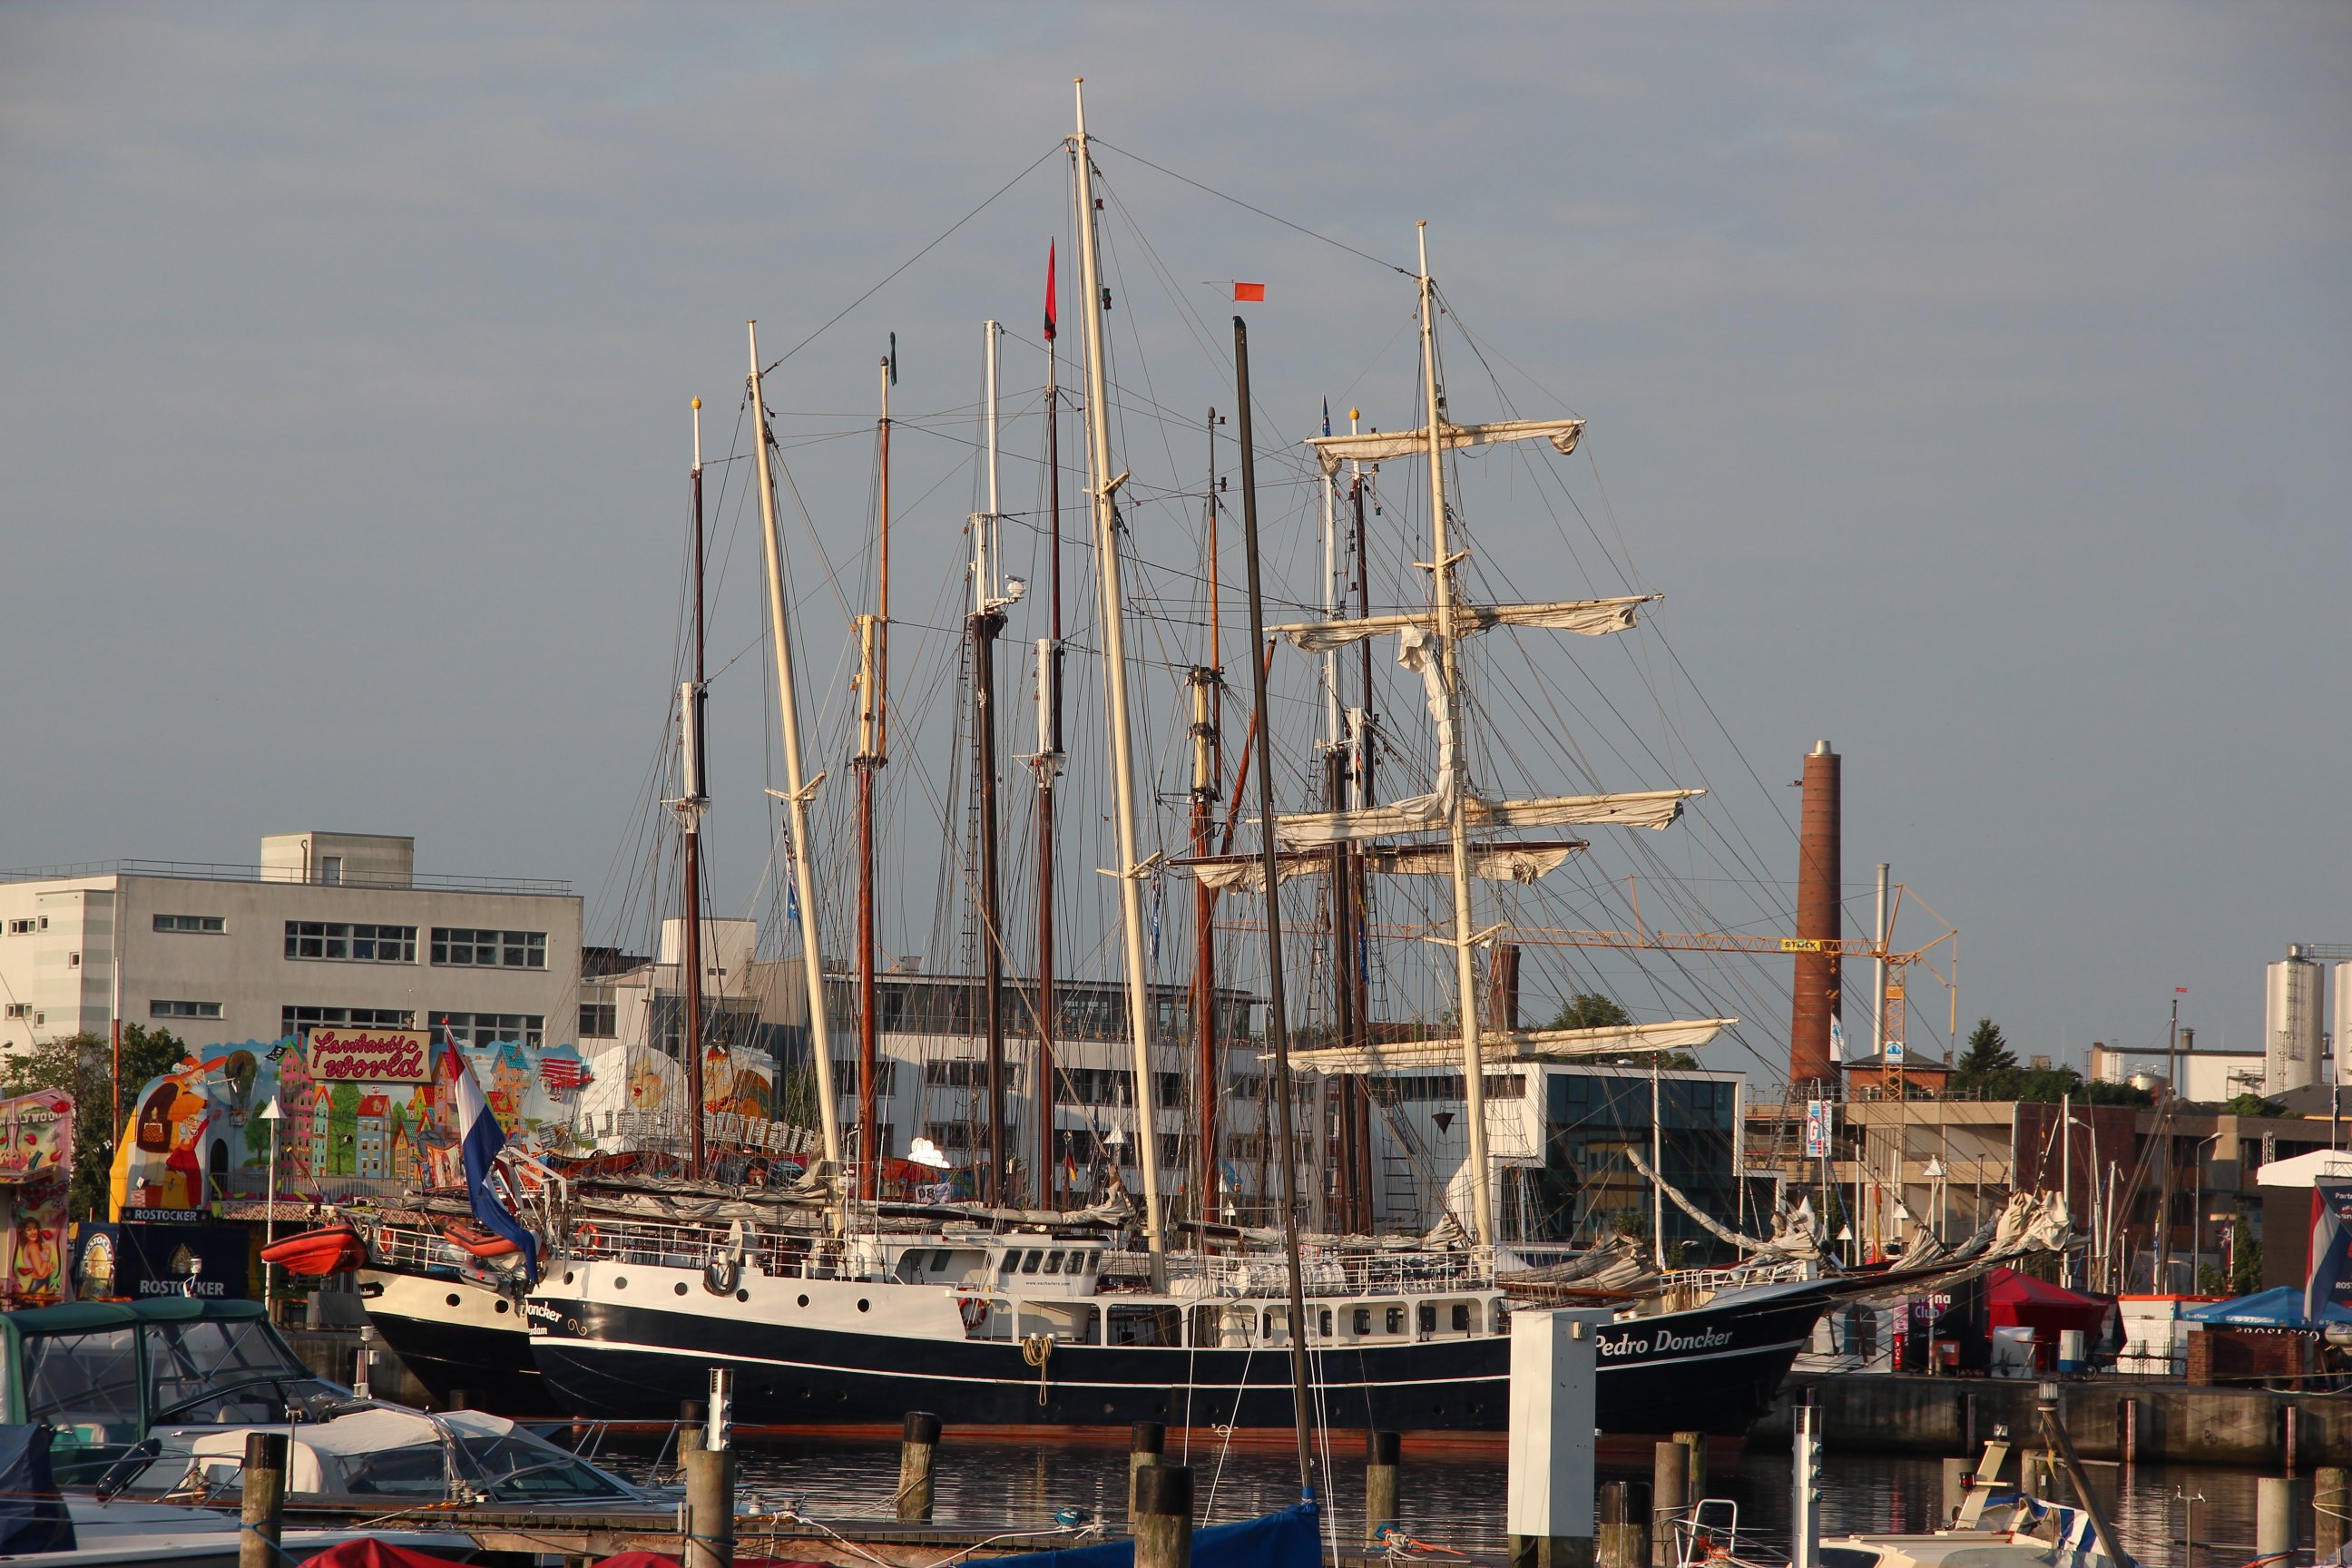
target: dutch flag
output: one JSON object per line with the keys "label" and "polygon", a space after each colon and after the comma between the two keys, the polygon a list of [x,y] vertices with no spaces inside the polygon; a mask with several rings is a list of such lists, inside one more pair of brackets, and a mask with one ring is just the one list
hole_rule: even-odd
{"label": "dutch flag", "polygon": [[495,1160],[506,1139],[459,1047],[452,1038],[444,1054],[451,1107],[461,1148],[470,1201],[477,1220],[489,1232],[514,1243],[522,1252],[526,1279],[536,1280],[536,1238],[506,1206],[490,1181]]}

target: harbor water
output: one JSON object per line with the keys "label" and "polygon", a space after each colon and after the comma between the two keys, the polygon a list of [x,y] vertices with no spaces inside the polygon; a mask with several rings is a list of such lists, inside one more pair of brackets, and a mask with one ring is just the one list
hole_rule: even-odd
{"label": "harbor water", "polygon": [[[950,1438],[939,1452],[935,1519],[940,1523],[977,1528],[1049,1525],[1058,1510],[1078,1509],[1118,1529],[1124,1515],[1129,1458],[1119,1447],[1057,1443],[956,1442]],[[2257,1472],[2221,1466],[2086,1466],[2124,1540],[2146,1568],[2193,1568],[2252,1556]],[[746,1509],[791,1507],[853,1533],[856,1519],[887,1520],[898,1478],[898,1448],[891,1442],[793,1439],[763,1442],[739,1449],[739,1486]],[[1505,1469],[1500,1455],[1422,1457],[1407,1452],[1402,1472],[1401,1524],[1418,1542],[1486,1557],[1504,1551]],[[1824,1535],[1858,1531],[1915,1531],[1933,1528],[1938,1510],[1942,1470],[1936,1458],[1832,1453],[1824,1458]],[[1194,1466],[1197,1517],[1204,1523],[1249,1517],[1297,1500],[1296,1462],[1286,1453],[1194,1447],[1187,1456],[1171,1435],[1167,1460]],[[1706,1495],[1736,1504],[1740,1532],[1773,1552],[1786,1551],[1790,1461],[1784,1452],[1710,1455]],[[1331,1456],[1324,1494],[1341,1552],[1362,1552],[1362,1458],[1354,1443]],[[665,1458],[648,1447],[607,1447],[598,1459],[636,1479],[670,1479]],[[1648,1482],[1649,1471],[1602,1462],[1598,1479]],[[2184,1498],[2194,1500],[2194,1550],[2182,1546]],[[2308,1472],[2297,1505],[2308,1516]]]}

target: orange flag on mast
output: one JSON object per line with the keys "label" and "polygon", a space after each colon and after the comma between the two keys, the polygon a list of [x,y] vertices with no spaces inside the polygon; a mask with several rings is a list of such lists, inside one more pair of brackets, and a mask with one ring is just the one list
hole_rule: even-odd
{"label": "orange flag on mast", "polygon": [[1265,298],[1265,286],[1262,283],[1234,281],[1233,285],[1233,300],[1236,302],[1263,302]]}

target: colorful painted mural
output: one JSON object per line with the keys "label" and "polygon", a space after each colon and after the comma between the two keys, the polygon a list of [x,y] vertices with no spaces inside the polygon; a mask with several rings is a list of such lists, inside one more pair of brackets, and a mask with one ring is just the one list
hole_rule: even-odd
{"label": "colorful painted mural", "polygon": [[11,1308],[56,1302],[66,1299],[68,1226],[68,1194],[72,1155],[73,1100],[62,1090],[44,1090],[0,1101],[0,1306]]}
{"label": "colorful painted mural", "polygon": [[[277,1157],[280,1196],[326,1200],[385,1194],[433,1182],[436,1151],[455,1137],[443,1113],[437,1072],[425,1082],[367,1082],[324,1079],[313,1072],[306,1039],[209,1047],[175,1071],[143,1085],[131,1107],[112,1173],[113,1212],[130,1208],[196,1209],[227,1199],[261,1196],[268,1178],[271,1124],[257,1113],[276,1095],[283,1110]],[[536,1047],[503,1042],[461,1048],[509,1139],[522,1151],[569,1148],[578,1098],[594,1077],[572,1044]],[[434,1060],[451,1046],[434,1044]]]}

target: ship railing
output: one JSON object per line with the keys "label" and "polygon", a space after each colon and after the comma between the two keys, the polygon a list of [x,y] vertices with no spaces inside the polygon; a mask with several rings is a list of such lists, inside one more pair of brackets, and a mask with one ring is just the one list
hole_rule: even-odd
{"label": "ship railing", "polygon": [[[1459,1252],[1391,1252],[1370,1253],[1309,1250],[1301,1259],[1302,1293],[1312,1298],[1431,1294],[1492,1288],[1492,1274],[1480,1258]],[[1283,1297],[1288,1289],[1286,1262],[1278,1254],[1187,1256],[1166,1260],[1171,1292],[1181,1295]],[[1105,1256],[1104,1275],[1140,1275],[1148,1272],[1150,1258],[1143,1253],[1119,1252]]]}
{"label": "ship railing", "polygon": [[822,1279],[845,1276],[839,1244],[804,1233],[751,1226],[738,1235],[731,1226],[709,1224],[594,1219],[575,1222],[562,1240],[562,1256],[582,1261],[608,1261],[645,1267],[702,1268],[740,1257],[743,1267],[774,1277]]}
{"label": "ship railing", "polygon": [[1669,1291],[1679,1289],[1706,1292],[1768,1284],[1798,1281],[1808,1278],[1809,1265],[1801,1260],[1783,1260],[1769,1264],[1757,1264],[1739,1267],[1674,1270],[1660,1276],[1661,1288]]}

